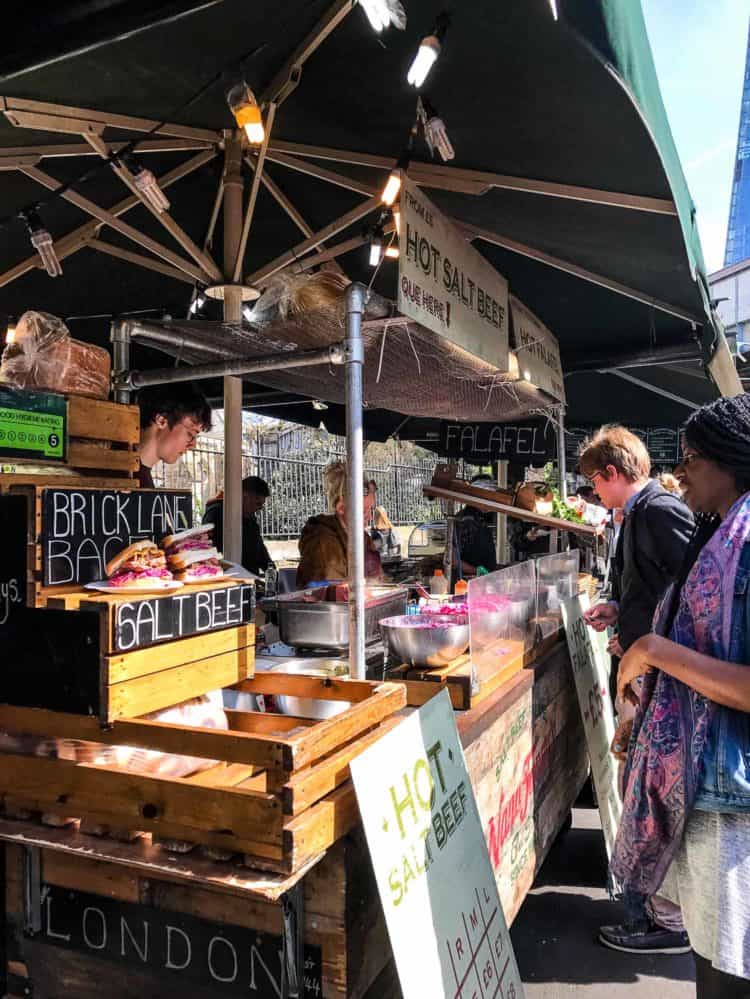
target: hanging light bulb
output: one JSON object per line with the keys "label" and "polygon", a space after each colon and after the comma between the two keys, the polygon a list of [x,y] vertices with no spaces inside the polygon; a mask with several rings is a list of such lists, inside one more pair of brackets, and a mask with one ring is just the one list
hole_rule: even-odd
{"label": "hanging light bulb", "polygon": [[247,322],[252,322],[254,314],[252,309],[248,306],[244,306],[242,312],[243,316]]}
{"label": "hanging light bulb", "polygon": [[159,214],[169,209],[170,202],[159,185],[156,177],[151,170],[143,166],[130,156],[125,156],[122,160],[123,164],[128,168],[133,175],[134,184],[136,188],[150,206]]}
{"label": "hanging light bulb", "polygon": [[399,205],[394,205],[392,212],[392,216],[396,234],[400,237],[401,231],[401,214]]}
{"label": "hanging light bulb", "polygon": [[391,24],[400,30],[404,30],[407,24],[405,11],[399,0],[359,0],[359,4],[363,9],[373,29],[378,33]]}
{"label": "hanging light bulb", "polygon": [[325,411],[329,409],[328,404],[323,401],[318,399],[315,399],[311,401],[313,409],[317,411]]}
{"label": "hanging light bulb", "polygon": [[194,315],[200,310],[201,310],[206,303],[206,298],[202,294],[198,294],[191,303],[189,307],[189,315]]}
{"label": "hanging light bulb", "polygon": [[444,37],[450,22],[449,16],[445,13],[441,13],[438,18],[432,33],[421,40],[419,48],[407,75],[407,82],[418,89],[423,85],[441,50]]}
{"label": "hanging light bulb", "polygon": [[376,233],[371,236],[369,247],[369,263],[371,267],[377,267],[380,263],[383,253],[383,242],[382,237]]}
{"label": "hanging light bulb", "polygon": [[231,88],[227,95],[227,101],[239,128],[243,128],[250,144],[255,145],[261,145],[266,137],[261,112],[254,94],[244,80]]}
{"label": "hanging light bulb", "polygon": [[421,107],[420,114],[424,129],[425,139],[432,155],[436,149],[444,162],[455,159],[455,152],[448,136],[445,124],[428,100],[420,98],[418,103]]}
{"label": "hanging light bulb", "polygon": [[384,254],[386,258],[393,259],[398,259],[400,254],[399,247],[397,243],[392,243],[386,247]]}
{"label": "hanging light bulb", "polygon": [[396,200],[400,192],[402,184],[402,173],[407,171],[410,163],[411,155],[409,150],[404,150],[391,171],[382,192],[381,197],[382,203],[388,206],[392,206]]}
{"label": "hanging light bulb", "polygon": [[9,318],[7,323],[5,339],[6,346],[14,343],[16,338],[16,320],[13,318]]}
{"label": "hanging light bulb", "polygon": [[33,248],[39,253],[44,267],[50,277],[56,277],[62,275],[62,268],[56,252],[51,234],[45,227],[40,217],[36,211],[31,210],[20,214],[27,227]]}

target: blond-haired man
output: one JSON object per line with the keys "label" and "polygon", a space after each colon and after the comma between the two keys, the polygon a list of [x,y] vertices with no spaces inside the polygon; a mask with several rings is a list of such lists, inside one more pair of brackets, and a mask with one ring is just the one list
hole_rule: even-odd
{"label": "blond-haired man", "polygon": [[[586,620],[597,631],[617,627],[617,638],[609,643],[611,651],[619,657],[641,636],[650,632],[655,609],[666,588],[678,573],[693,527],[692,514],[678,496],[666,491],[658,481],[650,478],[651,461],[646,447],[638,436],[620,425],[604,426],[583,444],[579,457],[579,469],[595,489],[603,505],[610,509],[622,509],[624,517],[618,537],[613,564],[611,601],[597,604],[586,613]],[[631,911],[625,924],[600,927],[599,941],[606,946],[621,951],[639,953],[683,953],[690,949],[679,909],[662,897],[653,897],[645,910]]]}

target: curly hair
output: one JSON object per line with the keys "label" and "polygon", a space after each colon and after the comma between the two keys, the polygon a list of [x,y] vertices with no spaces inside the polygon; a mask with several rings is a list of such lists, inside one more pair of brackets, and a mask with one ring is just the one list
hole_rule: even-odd
{"label": "curly hair", "polygon": [[722,398],[695,411],[686,422],[683,428],[684,441],[697,452],[734,475],[737,488],[742,494],[750,490],[750,394],[744,393],[734,397]]}

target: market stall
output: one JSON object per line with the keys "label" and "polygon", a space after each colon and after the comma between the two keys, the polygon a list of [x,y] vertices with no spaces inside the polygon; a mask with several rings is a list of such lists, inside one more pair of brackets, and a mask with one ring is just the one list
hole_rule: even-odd
{"label": "market stall", "polygon": [[[75,56],[77,74],[53,65],[4,87],[1,163],[21,183],[9,193],[6,308],[18,315],[31,305],[68,317],[81,342],[111,339],[114,397],[81,404],[74,387],[39,381],[37,364],[14,411],[40,416],[38,394],[47,396],[50,454],[10,457],[0,481],[0,511],[11,555],[3,566],[0,636],[6,656],[0,723],[4,744],[0,830],[6,874],[5,943],[9,995],[49,995],[61,980],[76,997],[97,996],[114,962],[128,965],[116,995],[195,993],[374,996],[391,956],[367,862],[348,764],[412,709],[449,687],[506,917],[512,920],[587,773],[585,743],[559,616],[560,599],[577,591],[576,570],[539,566],[532,579],[472,581],[466,601],[469,631],[483,636],[464,663],[394,663],[374,678],[367,648],[368,618],[380,613],[363,576],[362,444],[365,427],[390,412],[389,433],[409,418],[506,421],[541,412],[564,438],[565,360],[601,336],[601,315],[611,316],[610,336],[636,345],[647,317],[659,350],[699,338],[705,358],[718,370],[727,348],[708,308],[679,163],[663,166],[662,108],[644,82],[610,74],[645,37],[636,18],[619,37],[600,6],[588,18],[569,4],[510,5],[507,24],[492,25],[483,4],[461,15],[452,36],[466,84],[443,95],[466,147],[461,167],[421,161],[415,134],[451,160],[443,120],[394,86],[391,113],[378,117],[371,48],[361,4],[338,0],[323,12],[298,3],[300,39],[268,4],[228,14],[219,4],[145,34],[120,36],[104,72],[96,44]],[[345,676],[302,662],[299,672],[256,669],[254,585],[229,577],[154,593],[107,592],[108,565],[137,537],[160,572],[174,536],[194,528],[187,494],[136,488],[138,413],[129,403],[134,389],[197,379],[223,397],[226,438],[225,556],[239,555],[242,389],[290,394],[303,407],[322,399],[345,421],[349,472]],[[593,135],[614,110],[623,147],[647,166],[629,172]],[[417,39],[391,27],[381,58],[393,73]],[[605,275],[596,269],[602,241],[611,249],[613,212],[627,236]],[[629,268],[630,248],[654,242],[660,268]],[[607,98],[588,122],[576,95],[604,92]],[[38,165],[47,158],[73,161],[63,181]],[[366,108],[369,137],[395,158],[361,152]],[[476,45],[507,80],[487,78]],[[431,22],[435,11],[415,2],[408,15]],[[140,282],[117,279],[123,264],[139,267]],[[586,173],[571,154],[575,147],[591,151]],[[266,81],[257,100],[241,73]],[[263,37],[276,34],[248,56],[247,37]],[[125,201],[111,202],[116,182],[130,189]],[[368,218],[368,230],[330,243]],[[399,276],[387,267],[399,239]],[[223,236],[221,267],[214,258],[214,235]],[[490,500],[489,509],[508,516],[513,506]],[[182,199],[171,187],[194,173]],[[226,706],[225,691],[253,702]],[[577,245],[560,245],[560,233],[577,233]],[[129,156],[154,158],[156,174]],[[488,620],[503,613],[512,635]],[[180,296],[183,308],[152,308]],[[489,261],[468,244],[487,244]],[[468,498],[450,487],[448,502]],[[273,177],[285,170],[286,193]],[[138,227],[121,221],[133,209]]]}

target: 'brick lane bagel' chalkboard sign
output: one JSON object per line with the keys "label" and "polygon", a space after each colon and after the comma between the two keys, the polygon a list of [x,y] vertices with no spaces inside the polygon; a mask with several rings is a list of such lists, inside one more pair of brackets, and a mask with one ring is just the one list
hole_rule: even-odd
{"label": "'brick lane bagel' chalkboard sign", "polygon": [[255,597],[254,584],[242,583],[203,590],[190,588],[172,595],[118,602],[113,614],[113,647],[116,652],[123,652],[210,631],[251,623],[254,619]]}
{"label": "'brick lane bagel' chalkboard sign", "polygon": [[133,540],[149,537],[158,541],[161,536],[192,526],[192,497],[189,491],[157,490],[117,490],[50,488],[43,491],[41,505],[41,526],[40,537],[44,585],[81,584],[105,578],[105,564]]}

